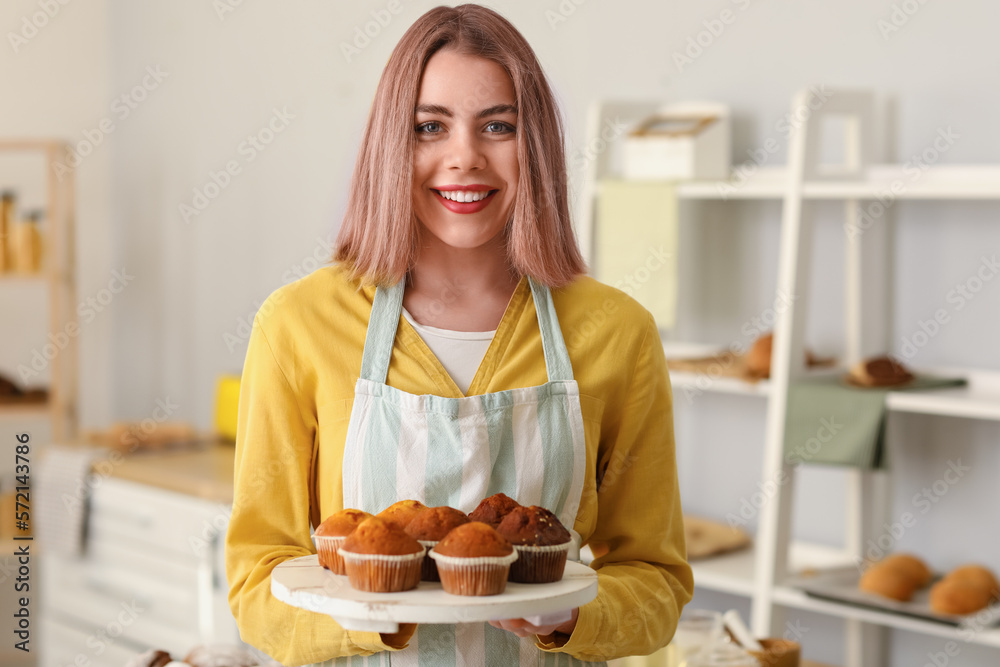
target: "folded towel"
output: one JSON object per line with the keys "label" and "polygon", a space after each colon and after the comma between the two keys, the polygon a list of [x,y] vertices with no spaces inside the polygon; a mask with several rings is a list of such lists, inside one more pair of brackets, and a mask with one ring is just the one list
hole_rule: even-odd
{"label": "folded towel", "polygon": [[597,210],[597,228],[595,232],[595,254],[594,269],[597,279],[623,290],[651,311],[660,329],[673,328],[676,319],[677,285],[678,202],[674,182],[640,182],[605,180],[600,183]]}
{"label": "folded towel", "polygon": [[784,457],[790,464],[809,463],[850,466],[865,469],[887,468],[887,453],[884,441],[885,427],[885,396],[890,391],[909,391],[967,384],[963,378],[947,378],[919,375],[903,388],[862,388],[845,385],[840,377],[820,377],[793,383],[789,390],[784,443]]}
{"label": "folded towel", "polygon": [[108,457],[109,451],[105,449],[75,446],[51,445],[40,465],[34,484],[38,505],[37,535],[42,547],[47,552],[69,557],[77,557],[83,554],[85,545],[85,523],[88,512],[91,487],[90,476],[92,465],[96,460]]}

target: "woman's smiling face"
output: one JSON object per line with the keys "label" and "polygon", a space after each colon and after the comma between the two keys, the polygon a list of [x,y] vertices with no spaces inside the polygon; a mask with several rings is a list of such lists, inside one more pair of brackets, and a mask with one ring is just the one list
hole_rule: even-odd
{"label": "woman's smiling face", "polygon": [[516,195],[519,172],[516,135],[517,119],[516,99],[513,84],[503,67],[494,61],[444,48],[428,60],[421,82],[414,121],[416,137],[413,176],[413,210],[423,229],[448,246],[466,249],[479,247],[496,238],[510,217]]}

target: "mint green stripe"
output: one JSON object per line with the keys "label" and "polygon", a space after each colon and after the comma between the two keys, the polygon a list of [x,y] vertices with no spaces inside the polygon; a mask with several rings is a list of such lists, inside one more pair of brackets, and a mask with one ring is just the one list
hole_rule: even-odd
{"label": "mint green stripe", "polygon": [[460,500],[463,474],[463,454],[461,425],[457,419],[436,413],[428,412],[422,416],[426,419],[430,441],[427,446],[424,495],[426,504],[431,507],[445,505],[455,507]]}
{"label": "mint green stripe", "polygon": [[480,397],[483,407],[490,449],[491,476],[488,488],[488,495],[502,492],[512,497],[516,497],[517,481],[517,472],[514,456],[513,427],[513,394],[505,392]]}
{"label": "mint green stripe", "polygon": [[542,506],[547,508],[557,515],[561,515],[568,495],[570,482],[573,477],[574,454],[568,402],[565,394],[545,392],[540,390],[538,397],[539,402],[537,411],[540,431],[543,441],[543,460],[544,464],[542,498]]}
{"label": "mint green stripe", "polygon": [[385,402],[376,400],[370,413],[367,431],[360,436],[362,447],[362,510],[374,514],[381,511],[396,501],[396,470],[400,431],[400,413],[398,409],[392,408]]}
{"label": "mint green stripe", "polygon": [[484,664],[494,666],[516,666],[520,664],[520,639],[515,635],[509,632],[495,628],[487,623],[484,627],[484,643],[485,657]]}
{"label": "mint green stripe", "polygon": [[457,664],[456,630],[456,625],[434,625],[422,624],[417,626],[418,640],[418,664],[422,667],[453,667]]}
{"label": "mint green stripe", "polygon": [[481,397],[487,427],[492,471],[487,494],[503,493],[516,499],[517,481],[517,468],[515,464],[513,433],[513,396],[509,394],[494,394]]}
{"label": "mint green stripe", "polygon": [[557,667],[558,664],[557,657],[560,654],[549,653],[544,653],[543,663],[544,667]]}

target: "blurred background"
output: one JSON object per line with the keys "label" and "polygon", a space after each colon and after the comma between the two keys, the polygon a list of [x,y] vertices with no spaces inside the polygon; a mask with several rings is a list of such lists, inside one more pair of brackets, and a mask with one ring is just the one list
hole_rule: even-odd
{"label": "blurred background", "polygon": [[[10,405],[0,407],[0,487],[5,495],[0,582],[0,656],[10,665],[119,664],[147,648],[166,648],[178,659],[197,644],[239,642],[226,602],[220,548],[233,486],[225,412],[235,393],[253,317],[268,293],[326,264],[339,226],[359,140],[381,70],[405,28],[436,3],[413,0],[345,2],[9,0],[0,7],[0,75],[5,103],[0,118],[0,190],[11,192],[8,246],[28,255],[0,279],[0,373]],[[603,233],[619,224],[609,216],[595,222],[596,179],[614,172],[626,129],[600,124],[597,105],[625,101],[665,104],[699,101],[725,105],[730,130],[726,150],[733,184],[767,166],[779,180],[746,185],[760,196],[683,195],[673,202],[678,227],[668,277],[677,296],[662,327],[665,343],[696,342],[708,349],[747,348],[766,327],[745,326],[776,303],[792,101],[798,91],[870,90],[875,108],[865,146],[877,165],[980,165],[970,194],[963,195],[961,173],[932,199],[894,199],[874,224],[885,227],[884,261],[876,270],[887,349],[914,367],[971,371],[984,383],[973,407],[888,413],[890,463],[882,510],[890,526],[910,511],[918,520],[881,549],[917,552],[938,572],[972,560],[1000,570],[999,416],[1000,406],[1000,281],[997,274],[1000,151],[998,6],[986,0],[794,2],[787,0],[644,1],[545,0],[488,3],[512,21],[534,47],[563,108],[576,226],[589,258],[600,257]],[[685,392],[675,379],[675,413],[681,490],[686,512],[757,532],[759,510],[739,514],[764,485],[767,393],[701,386],[695,374]],[[853,607],[772,601],[751,556],[700,585],[691,608],[736,609],[749,621],[753,602],[776,612],[771,633],[801,642],[805,657],[833,665],[848,664]],[[818,356],[846,360],[844,195],[808,207],[814,229],[802,303],[810,304],[801,337]],[[969,638],[931,621],[908,623],[882,613],[875,620],[887,665],[921,665],[943,651],[951,665],[989,665],[1000,661],[1000,631],[980,628]],[[840,549],[856,494],[854,468],[801,465],[790,498],[794,539]],[[17,649],[20,599],[14,536],[47,531],[49,542],[31,541],[30,653]],[[50,525],[15,526],[19,433],[30,436],[31,517],[49,507]],[[954,484],[934,486],[958,460],[967,468]],[[613,285],[626,275],[607,273],[598,276]],[[930,487],[927,512],[915,498]]]}

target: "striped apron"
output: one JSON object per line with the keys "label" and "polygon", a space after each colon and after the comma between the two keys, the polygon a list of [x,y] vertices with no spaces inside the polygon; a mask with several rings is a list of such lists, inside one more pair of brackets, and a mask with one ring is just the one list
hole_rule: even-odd
{"label": "striped apron", "polygon": [[[404,284],[376,289],[346,441],[343,464],[344,506],[377,513],[400,499],[417,499],[429,506],[449,505],[468,513],[484,498],[501,491],[524,505],[537,505],[551,509],[568,529],[574,526],[583,488],[586,454],[580,397],[549,289],[529,279],[542,339],[548,382],[539,386],[459,398],[408,394],[385,384],[402,306]],[[397,667],[478,666],[554,666],[586,664],[568,655],[538,651],[533,638],[521,638],[483,622],[447,625],[419,624],[407,650],[331,660],[325,665],[390,665]]]}

